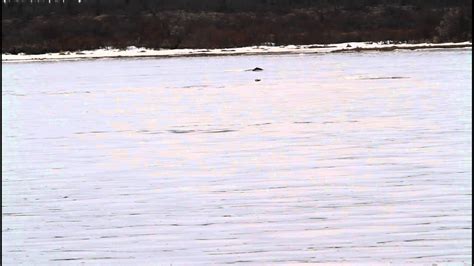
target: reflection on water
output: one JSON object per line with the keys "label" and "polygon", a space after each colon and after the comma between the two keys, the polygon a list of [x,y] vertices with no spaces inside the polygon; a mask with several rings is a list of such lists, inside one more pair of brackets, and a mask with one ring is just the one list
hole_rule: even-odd
{"label": "reflection on water", "polygon": [[[443,262],[471,263],[472,165],[471,49],[464,50],[334,54],[324,55],[296,55],[78,61],[74,62],[2,64],[2,144],[2,257],[5,264],[44,264],[66,262],[112,264],[238,264],[242,263],[267,264],[311,262],[364,264],[368,262],[420,263]],[[243,71],[257,66],[266,70],[260,72]]]}

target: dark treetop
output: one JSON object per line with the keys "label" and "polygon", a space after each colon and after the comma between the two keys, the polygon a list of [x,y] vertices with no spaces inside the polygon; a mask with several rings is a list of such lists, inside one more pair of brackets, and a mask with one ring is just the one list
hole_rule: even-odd
{"label": "dark treetop", "polygon": [[127,46],[136,46],[152,48],[219,48],[256,45],[271,43],[277,45],[296,44],[329,43],[353,41],[379,41],[386,40],[416,42],[466,41],[472,39],[472,0],[270,0],[74,0],[4,0],[2,10],[2,53],[38,53],[93,49],[104,47],[123,48]]}

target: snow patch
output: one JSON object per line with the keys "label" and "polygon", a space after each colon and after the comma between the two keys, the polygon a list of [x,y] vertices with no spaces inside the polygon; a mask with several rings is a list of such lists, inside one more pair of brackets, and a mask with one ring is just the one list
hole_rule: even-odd
{"label": "snow patch", "polygon": [[67,51],[58,53],[52,53],[33,55],[29,55],[22,53],[16,54],[2,54],[2,62],[46,61],[72,60],[107,58],[112,58],[153,57],[169,57],[192,56],[209,56],[232,55],[248,55],[271,54],[288,54],[295,53],[300,54],[342,52],[349,51],[380,50],[409,49],[434,48],[449,48],[472,47],[472,42],[447,43],[435,44],[431,43],[407,44],[409,43],[395,43],[391,41],[385,41],[383,42],[352,42],[333,44],[324,44],[298,45],[276,46],[272,44],[256,46],[221,49],[151,49],[140,47],[131,46],[124,49],[117,49],[109,47],[101,49],[84,51],[71,52]]}

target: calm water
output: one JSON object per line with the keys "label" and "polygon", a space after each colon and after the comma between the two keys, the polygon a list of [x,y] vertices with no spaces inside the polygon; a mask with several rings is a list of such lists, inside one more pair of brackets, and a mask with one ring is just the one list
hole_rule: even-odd
{"label": "calm water", "polygon": [[[47,265],[69,263],[136,265],[231,264],[290,264],[302,262],[364,265],[378,263],[454,263],[462,265],[471,263],[472,181],[472,119],[471,50],[452,50],[306,55],[253,56],[79,61],[75,62],[15,63],[2,64],[2,241],[2,257],[4,265],[31,264]],[[257,66],[264,68],[263,72],[242,71]]]}

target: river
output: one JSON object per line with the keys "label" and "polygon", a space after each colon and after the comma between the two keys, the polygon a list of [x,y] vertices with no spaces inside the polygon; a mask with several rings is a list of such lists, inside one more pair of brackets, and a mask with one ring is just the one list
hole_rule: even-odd
{"label": "river", "polygon": [[[472,83],[472,48],[413,51],[204,57],[155,59],[109,59],[49,62],[2,63],[2,260],[5,265],[52,265],[56,264],[175,265],[244,264],[263,265],[308,263],[372,265],[376,263],[455,263],[469,266],[472,262]],[[259,66],[263,71],[244,71]]]}

